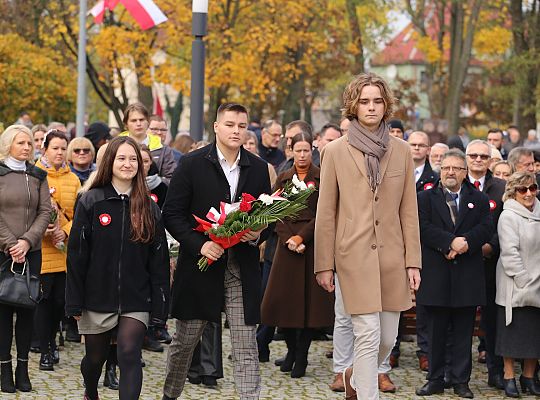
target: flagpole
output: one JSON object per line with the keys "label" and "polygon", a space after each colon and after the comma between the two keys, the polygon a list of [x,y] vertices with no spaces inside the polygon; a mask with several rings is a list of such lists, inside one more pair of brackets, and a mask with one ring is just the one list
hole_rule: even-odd
{"label": "flagpole", "polygon": [[208,0],[193,0],[192,7],[192,33],[194,37],[192,44],[191,86],[190,107],[190,136],[198,142],[203,139],[204,127],[204,88],[205,66],[205,47],[204,38],[207,34],[207,24]]}
{"label": "flagpole", "polygon": [[86,43],[87,39],[86,24],[87,4],[87,0],[80,0],[79,27],[78,59],[78,69],[77,92],[77,103],[76,126],[76,136],[81,137],[85,135],[85,128],[84,124],[85,120],[86,104]]}

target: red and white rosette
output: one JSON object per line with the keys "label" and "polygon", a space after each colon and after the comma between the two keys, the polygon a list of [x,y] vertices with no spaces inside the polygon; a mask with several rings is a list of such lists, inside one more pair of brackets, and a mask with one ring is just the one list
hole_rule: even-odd
{"label": "red and white rosette", "polygon": [[494,211],[496,209],[497,205],[495,201],[491,199],[489,200],[490,210],[490,211]]}
{"label": "red and white rosette", "polygon": [[423,190],[428,190],[433,188],[434,186],[434,184],[430,182],[428,183],[427,183],[423,186]]}
{"label": "red and white rosette", "polygon": [[151,199],[156,203],[158,203],[158,196],[156,194],[152,193],[153,194],[150,194]]}
{"label": "red and white rosette", "polygon": [[310,181],[306,183],[306,186],[311,189],[311,188],[315,189],[316,187],[316,186],[315,182],[311,181]]}
{"label": "red and white rosette", "polygon": [[54,187],[50,187],[49,189],[50,195],[52,195],[56,192],[56,188]]}
{"label": "red and white rosette", "polygon": [[98,216],[99,221],[102,226],[107,226],[111,223],[112,219],[110,215],[106,213],[104,213]]}

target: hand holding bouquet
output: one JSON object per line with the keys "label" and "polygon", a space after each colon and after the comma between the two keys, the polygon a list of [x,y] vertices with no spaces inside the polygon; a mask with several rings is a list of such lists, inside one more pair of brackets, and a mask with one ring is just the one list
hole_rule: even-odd
{"label": "hand holding bouquet", "polygon": [[[258,199],[247,193],[243,193],[241,202],[232,204],[221,202],[219,211],[212,207],[205,217],[212,222],[211,223],[194,215],[195,220],[200,224],[194,230],[205,233],[214,242],[218,244],[224,249],[234,246],[240,242],[246,233],[254,231],[260,231],[270,224],[282,220],[287,217],[295,218],[301,210],[307,207],[307,199],[315,190],[315,184],[311,182],[305,183],[294,174],[292,181],[287,183],[285,187],[270,195],[266,194],[261,194]],[[203,257],[198,261],[198,266],[201,271],[206,271],[213,260]]]}

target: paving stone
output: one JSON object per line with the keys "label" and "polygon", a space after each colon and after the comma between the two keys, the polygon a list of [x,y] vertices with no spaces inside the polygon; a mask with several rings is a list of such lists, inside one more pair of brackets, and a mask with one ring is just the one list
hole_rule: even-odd
{"label": "paving stone", "polygon": [[[324,400],[343,399],[343,394],[331,392],[327,385],[333,381],[332,360],[325,357],[324,353],[332,348],[332,341],[314,341],[311,349],[306,376],[300,379],[292,379],[288,374],[280,372],[274,364],[275,359],[285,354],[286,348],[283,340],[270,344],[271,353],[270,362],[261,364],[262,386],[261,400]],[[39,354],[30,354],[30,374],[33,386],[33,392],[12,394],[0,393],[0,400],[37,400],[62,399],[71,400],[82,399],[84,391],[79,367],[84,351],[84,345],[66,342],[66,346],[60,352],[60,364],[52,371],[39,371]],[[418,369],[414,343],[402,343],[401,350],[400,366],[390,373],[392,379],[398,387],[396,394],[382,394],[380,399],[422,399],[414,394],[415,389],[425,383],[425,374]],[[219,379],[217,389],[208,388],[201,385],[186,384],[182,399],[191,400],[204,400],[208,399],[231,400],[238,399],[234,386],[232,368],[232,363],[227,357],[230,352],[229,330],[224,330],[223,345],[224,379]],[[141,400],[161,400],[166,360],[166,353],[153,353],[143,350],[143,356],[147,365],[143,370],[144,378]],[[476,342],[473,351],[473,372],[470,384],[476,399],[501,399],[505,395],[487,386],[487,374],[485,365],[476,363]],[[118,399],[118,392],[99,386],[100,400],[109,400]],[[430,399],[457,399],[452,390],[447,390],[444,396],[431,396]],[[523,399],[534,399],[534,396],[524,396]]]}

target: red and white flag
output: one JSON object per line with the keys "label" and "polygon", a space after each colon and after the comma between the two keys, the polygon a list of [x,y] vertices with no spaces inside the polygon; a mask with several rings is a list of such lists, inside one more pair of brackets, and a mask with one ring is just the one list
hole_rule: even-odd
{"label": "red and white flag", "polygon": [[113,10],[118,3],[122,4],[137,22],[143,30],[145,30],[164,22],[167,21],[167,17],[152,0],[101,0],[88,12],[94,16],[95,23],[102,23],[104,15],[106,9]]}
{"label": "red and white flag", "polygon": [[89,14],[93,15],[95,23],[99,24],[103,22],[105,12],[107,9],[112,10],[114,9],[117,4],[118,4],[119,0],[100,0],[89,12]]}

